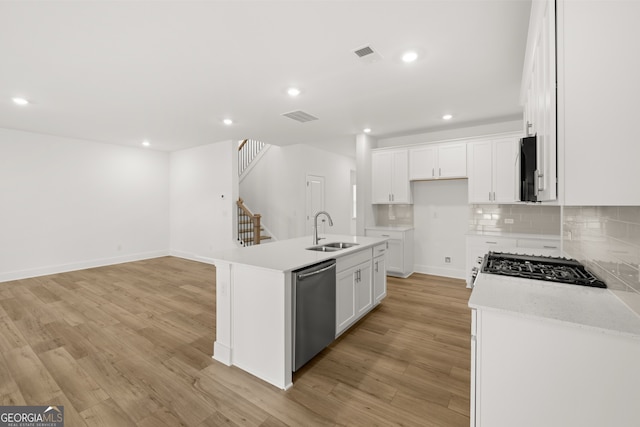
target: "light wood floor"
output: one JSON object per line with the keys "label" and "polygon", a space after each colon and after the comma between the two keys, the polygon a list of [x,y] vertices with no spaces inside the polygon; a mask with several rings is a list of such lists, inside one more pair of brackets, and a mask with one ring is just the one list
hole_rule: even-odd
{"label": "light wood floor", "polygon": [[288,426],[337,425],[469,426],[470,311],[467,307],[469,292],[462,281],[416,274],[405,280],[388,278],[388,296],[383,303],[295,375],[293,388],[283,392],[234,367],[227,367],[211,359],[215,330],[215,267],[172,257],[156,259],[4,283],[0,283],[0,405],[64,405],[66,426],[203,426],[236,425]]}

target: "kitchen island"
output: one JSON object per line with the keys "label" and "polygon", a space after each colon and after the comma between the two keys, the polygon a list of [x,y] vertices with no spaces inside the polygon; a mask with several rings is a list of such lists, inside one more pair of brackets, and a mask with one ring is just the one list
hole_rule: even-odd
{"label": "kitchen island", "polygon": [[627,426],[636,425],[640,417],[638,385],[640,381],[640,318],[609,290],[589,287],[480,273],[477,278],[468,304],[472,309],[471,426],[601,426],[606,425]]}
{"label": "kitchen island", "polygon": [[[356,321],[367,313],[384,297],[384,293],[374,294],[376,280],[384,280],[384,255],[386,251],[386,238],[340,235],[326,235],[320,243],[344,242],[355,244],[351,247],[330,252],[307,250],[313,246],[311,236],[281,241],[226,251],[215,256],[216,276],[216,338],[213,358],[229,366],[234,365],[282,389],[288,389],[292,384],[292,271],[331,259],[337,259],[338,275],[353,275],[354,280],[338,280],[337,287],[353,284],[352,288],[345,293],[354,299],[347,304],[337,301],[336,337]],[[356,310],[357,284],[367,285],[364,291],[371,293],[367,304]],[[353,307],[353,316],[342,316],[340,306]],[[359,280],[368,265],[369,273],[364,275],[368,280]],[[374,265],[379,268],[377,274],[371,274]],[[346,295],[338,289],[337,298]]]}

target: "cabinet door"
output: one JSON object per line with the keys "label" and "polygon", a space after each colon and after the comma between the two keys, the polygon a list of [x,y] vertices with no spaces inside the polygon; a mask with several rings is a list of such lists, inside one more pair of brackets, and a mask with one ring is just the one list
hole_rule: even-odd
{"label": "cabinet door", "polygon": [[440,178],[462,178],[467,177],[467,161],[466,144],[447,144],[439,146],[438,151],[438,163],[437,176]]}
{"label": "cabinet door", "polygon": [[393,163],[391,184],[392,182],[391,199],[392,203],[404,203],[406,204],[411,203],[411,198],[409,177],[408,154],[408,150],[403,150],[399,151],[393,152]]}
{"label": "cabinet door", "polygon": [[409,170],[410,175],[409,176],[410,180],[424,180],[435,179],[436,177],[437,149],[432,146],[428,147],[423,147],[409,150],[409,161],[410,165]]}
{"label": "cabinet door", "polygon": [[[556,2],[551,0],[537,2],[532,6],[530,31],[527,42],[527,51],[525,61],[525,69],[523,74],[524,112],[525,132],[529,135],[537,135],[537,163],[539,175],[538,185],[538,201],[548,201],[557,199],[557,160],[556,121],[556,54],[555,49],[556,43],[555,6]],[[593,95],[592,90],[594,86],[590,85],[588,89],[580,92],[589,93],[589,99],[602,99]],[[593,45],[580,38],[580,45]],[[589,50],[589,58],[598,57]],[[580,74],[585,70],[593,67],[581,67]],[[587,101],[584,105],[591,107],[593,103]],[[572,87],[576,87],[575,80],[571,79]],[[598,81],[605,80],[599,74]],[[586,184],[584,188],[592,188]],[[600,61],[606,65],[607,61]],[[583,140],[578,139],[582,145]]]}
{"label": "cabinet door", "polygon": [[387,293],[386,288],[386,276],[385,259],[387,255],[383,254],[378,256],[373,259],[373,295],[374,303],[379,303],[384,297],[385,299]]}
{"label": "cabinet door", "polygon": [[368,311],[373,306],[372,275],[371,260],[366,263],[359,265],[356,272],[355,283],[355,295],[356,317],[359,317]]}
{"label": "cabinet door", "polygon": [[518,139],[514,137],[495,140],[493,143],[493,188],[494,194],[493,201],[500,203],[513,203],[519,199],[517,182],[518,178]]}
{"label": "cabinet door", "polygon": [[391,202],[392,182],[393,153],[385,151],[386,152],[376,152],[372,153],[372,203],[377,204],[385,204]]}
{"label": "cabinet door", "polygon": [[399,273],[403,273],[403,262],[404,258],[403,249],[403,241],[396,239],[391,239],[388,241],[389,245],[387,255],[388,266],[387,269],[394,272]]}
{"label": "cabinet door", "polygon": [[492,201],[493,197],[492,176],[492,141],[482,141],[468,144],[469,154],[469,177],[468,181],[469,203],[484,203]]}
{"label": "cabinet door", "polygon": [[336,281],[336,337],[349,326],[356,319],[355,296],[355,280],[357,268],[354,267],[337,274]]}

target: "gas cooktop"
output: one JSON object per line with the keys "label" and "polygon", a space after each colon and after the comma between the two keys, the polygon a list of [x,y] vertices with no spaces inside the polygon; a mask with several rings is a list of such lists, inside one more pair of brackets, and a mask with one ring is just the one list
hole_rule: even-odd
{"label": "gas cooktop", "polygon": [[481,271],[485,273],[516,277],[539,280],[594,287],[607,288],[606,284],[597,278],[591,273],[577,260],[558,257],[536,256],[524,255],[496,252],[489,252],[485,257]]}

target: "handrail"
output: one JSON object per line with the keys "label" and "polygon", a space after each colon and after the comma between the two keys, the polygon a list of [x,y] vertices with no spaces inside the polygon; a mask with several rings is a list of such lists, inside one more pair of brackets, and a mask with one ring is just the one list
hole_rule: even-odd
{"label": "handrail", "polygon": [[[253,214],[244,204],[242,198],[239,198],[236,203],[238,207],[238,239],[246,245],[260,244],[261,232],[261,214]],[[246,227],[247,223],[239,220],[244,216],[247,217],[252,226],[250,227]]]}

